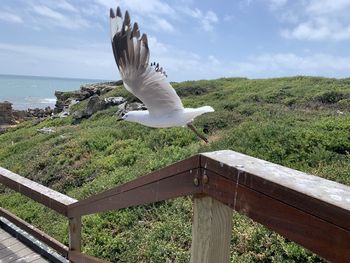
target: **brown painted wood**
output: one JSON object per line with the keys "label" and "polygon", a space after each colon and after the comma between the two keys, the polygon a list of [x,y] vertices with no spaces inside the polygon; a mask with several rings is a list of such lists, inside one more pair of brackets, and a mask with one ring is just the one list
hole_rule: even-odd
{"label": "brown painted wood", "polygon": [[69,249],[70,251],[75,250],[73,251],[80,252],[81,250],[81,217],[79,216],[75,216],[77,217],[69,218]]}
{"label": "brown painted wood", "polygon": [[119,186],[113,188],[75,203],[69,205],[69,209],[72,210],[76,207],[80,207],[84,205],[89,205],[90,203],[105,199],[111,196],[132,190],[151,183],[188,171],[192,169],[198,168],[200,165],[200,159],[199,155],[197,155],[173,164],[159,170],[155,171]]}
{"label": "brown painted wood", "polygon": [[35,182],[14,173],[4,168],[0,167],[0,182],[6,186],[24,195],[25,195],[33,200],[38,202],[66,216],[67,210],[67,206],[78,201],[74,199],[67,196]]}
{"label": "brown painted wood", "polygon": [[243,185],[281,201],[336,225],[345,229],[350,230],[350,187],[328,180],[269,162],[232,151],[217,151],[219,152],[204,153],[201,158],[201,166],[207,169],[217,173],[231,180],[235,181],[239,180],[239,184]]}
{"label": "brown painted wood", "polygon": [[200,171],[197,167],[196,169],[191,169],[174,175],[164,174],[152,174],[139,178],[124,185],[119,186],[115,188],[79,202],[68,207],[68,215],[70,217],[95,213],[113,210],[152,203],[183,196],[199,193],[203,190],[194,184],[194,178],[198,177]]}
{"label": "brown painted wood", "polygon": [[2,208],[0,208],[0,216],[4,217],[5,218],[14,224],[21,229],[25,231],[40,241],[41,241],[58,252],[60,254],[65,257],[67,257],[68,253],[68,247],[64,245],[55,239],[49,236],[45,233],[31,225],[26,222],[15,215],[6,210]]}
{"label": "brown painted wood", "polygon": [[252,219],[262,224],[293,241],[316,253],[322,257],[333,262],[349,262],[350,258],[350,232],[346,230],[287,204],[228,179],[211,171],[206,172],[209,179],[207,184],[204,187],[204,191],[219,201],[229,206],[233,209],[246,215]]}
{"label": "brown painted wood", "polygon": [[79,252],[75,251],[69,251],[69,257],[68,257],[71,262],[78,263],[109,263],[111,262],[107,261],[95,258],[96,257],[89,256]]}

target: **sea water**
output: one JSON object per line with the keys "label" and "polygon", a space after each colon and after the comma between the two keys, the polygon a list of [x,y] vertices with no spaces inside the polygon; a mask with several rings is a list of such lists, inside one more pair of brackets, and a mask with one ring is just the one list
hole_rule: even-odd
{"label": "sea water", "polygon": [[53,107],[56,101],[54,94],[56,90],[63,91],[70,91],[79,89],[82,84],[88,84],[93,83],[104,82],[107,80],[85,79],[74,79],[68,78],[46,77],[30,76],[8,75],[0,75],[0,102],[7,101],[13,103],[13,108],[16,109],[22,110],[30,108],[44,108],[48,106]]}

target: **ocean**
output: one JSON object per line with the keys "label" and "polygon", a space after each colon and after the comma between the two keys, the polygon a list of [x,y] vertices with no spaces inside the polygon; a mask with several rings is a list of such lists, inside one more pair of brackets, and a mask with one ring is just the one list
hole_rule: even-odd
{"label": "ocean", "polygon": [[23,76],[15,75],[0,75],[0,102],[7,101],[13,103],[13,109],[24,110],[30,108],[44,108],[48,106],[53,107],[56,101],[54,94],[56,90],[63,91],[70,91],[79,89],[81,84],[88,84],[92,83],[105,82],[110,80],[82,79],[61,78],[53,77]]}

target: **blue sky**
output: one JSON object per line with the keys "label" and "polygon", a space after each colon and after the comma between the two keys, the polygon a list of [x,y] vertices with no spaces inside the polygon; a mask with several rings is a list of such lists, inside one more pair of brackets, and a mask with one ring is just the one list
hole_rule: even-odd
{"label": "blue sky", "polygon": [[262,78],[297,75],[315,75],[341,78],[350,76],[350,0],[230,0],[204,1],[178,0],[168,1],[152,0],[2,0],[0,8],[0,74],[15,74],[104,79],[119,79],[110,44],[108,11],[110,7],[121,6],[122,10],[128,9],[133,21],[139,22],[140,30],[148,35],[152,61],[159,62],[167,72],[170,80],[176,81],[192,79],[209,79],[223,77],[237,77]]}

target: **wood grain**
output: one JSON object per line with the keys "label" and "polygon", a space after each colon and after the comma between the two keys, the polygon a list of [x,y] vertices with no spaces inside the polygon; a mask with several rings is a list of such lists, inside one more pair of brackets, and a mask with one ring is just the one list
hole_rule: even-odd
{"label": "wood grain", "polygon": [[75,216],[77,217],[69,218],[69,250],[72,251],[80,252],[81,250],[81,217],[79,216]]}
{"label": "wood grain", "polygon": [[233,181],[239,181],[239,184],[243,185],[281,201],[320,218],[345,229],[350,230],[350,187],[345,185],[341,184],[315,176],[246,155],[231,151],[216,151],[218,152],[204,153],[201,157],[201,166]]}
{"label": "wood grain", "polygon": [[67,196],[35,182],[14,173],[1,167],[0,168],[0,183],[1,183],[17,192],[22,194],[62,214],[65,215],[67,214],[67,206],[73,203],[77,202],[77,200]]}
{"label": "wood grain", "polygon": [[[127,184],[119,186],[113,189],[76,203],[68,207],[68,216],[73,217],[73,216],[90,214],[141,205],[157,202],[173,198],[189,195],[196,193],[200,193],[202,189],[193,183],[195,177],[199,177],[199,169],[193,169],[174,175],[168,175],[161,178],[151,176],[151,181],[150,178],[139,178]],[[141,180],[144,183],[140,183]]]}
{"label": "wood grain", "polygon": [[333,262],[349,262],[350,258],[350,231],[316,217],[287,204],[228,179],[211,171],[206,171],[209,178],[209,183],[204,186],[204,192],[221,202],[228,205],[233,209],[246,215],[250,218],[264,225],[285,237],[295,242],[316,253],[322,257]]}
{"label": "wood grain", "polygon": [[233,210],[227,206],[209,196],[202,197],[194,197],[193,210],[192,238],[191,253],[191,263],[209,263],[213,262],[220,263],[225,263],[229,262],[231,234],[232,230],[232,220]]}
{"label": "wood grain", "polygon": [[5,218],[14,224],[21,229],[25,231],[40,241],[41,241],[58,252],[60,254],[65,257],[67,257],[68,253],[68,247],[67,247],[61,243],[40,230],[29,224],[23,220],[6,210],[0,207],[0,216],[4,217]]}

